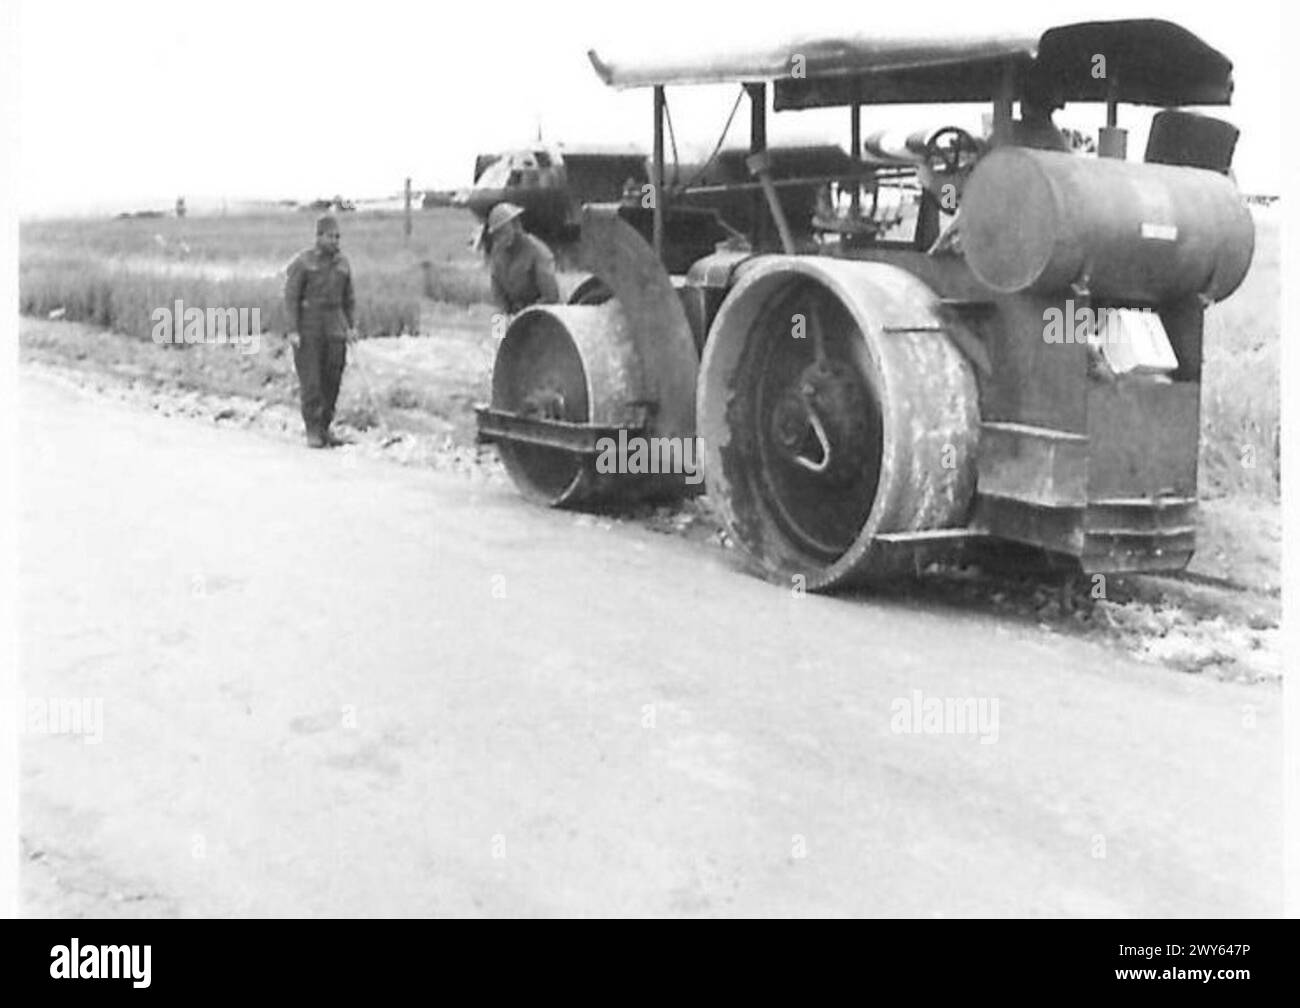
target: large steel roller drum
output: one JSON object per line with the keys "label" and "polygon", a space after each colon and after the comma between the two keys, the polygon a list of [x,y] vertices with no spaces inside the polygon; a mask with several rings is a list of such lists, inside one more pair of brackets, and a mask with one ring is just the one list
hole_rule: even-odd
{"label": "large steel roller drum", "polygon": [[1192,167],[1128,162],[1005,145],[981,159],[963,190],[960,223],[963,249],[968,265],[983,284],[1003,294],[1066,292],[1077,283],[1096,297],[1120,302],[1155,305],[1187,295],[1203,295],[1213,301],[1224,299],[1238,287],[1250,266],[1254,243],[1254,222],[1234,184],[1222,174]]}
{"label": "large steel roller drum", "polygon": [[975,458],[979,428],[978,393],[970,362],[954,347],[937,295],[918,278],[892,265],[812,257],[771,256],[756,260],[726,299],[712,327],[701,365],[697,396],[697,430],[703,439],[705,484],[732,540],[745,551],[760,575],[815,591],[894,575],[881,535],[960,527],[966,523],[976,484]]}
{"label": "large steel roller drum", "polygon": [[[647,427],[645,372],[620,305],[610,302],[597,306],[573,305],[536,305],[514,317],[498,350],[492,377],[492,407],[524,416],[611,428]],[[577,506],[679,496],[687,490],[682,474],[634,475],[598,472],[594,455],[539,445],[500,441],[497,449],[513,482],[528,498],[550,506]]]}
{"label": "large steel roller drum", "polygon": [[[492,378],[492,409],[515,418],[558,422],[583,442],[620,429],[632,437],[680,440],[694,435],[694,396],[698,360],[690,327],[670,280],[649,245],[618,214],[617,204],[584,206],[579,256],[589,273],[563,278],[569,304],[532,306],[513,318],[497,351]],[[684,473],[599,473],[595,451],[531,442],[517,431],[514,437],[494,437],[509,475],[526,497],[548,505],[574,507],[680,496],[693,491]]]}

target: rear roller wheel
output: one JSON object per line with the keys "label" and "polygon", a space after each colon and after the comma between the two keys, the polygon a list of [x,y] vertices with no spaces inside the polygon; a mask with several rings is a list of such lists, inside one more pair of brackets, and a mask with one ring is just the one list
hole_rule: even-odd
{"label": "rear roller wheel", "polygon": [[879,536],[956,527],[963,524],[974,493],[978,409],[977,390],[969,364],[948,339],[936,297],[919,279],[891,265],[773,255],[752,266],[724,303],[711,330],[700,371],[697,429],[704,439],[705,483],[730,535],[764,576],[787,583],[798,576],[811,591],[888,577],[899,551],[885,549]]}
{"label": "rear roller wheel", "polygon": [[[760,319],[745,361],[732,414],[737,425],[752,433],[757,463],[756,473],[774,519],[788,540],[810,554],[830,561],[847,549],[867,518],[879,473],[881,447],[879,408],[858,359],[857,332],[845,310],[810,281],[793,282],[790,294]],[[791,336],[792,319],[802,321],[806,331],[801,338]]]}

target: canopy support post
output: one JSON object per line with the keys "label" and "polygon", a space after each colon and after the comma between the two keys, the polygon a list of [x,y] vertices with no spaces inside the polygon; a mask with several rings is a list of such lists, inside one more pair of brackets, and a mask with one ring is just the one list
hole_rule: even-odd
{"label": "canopy support post", "polygon": [[[851,135],[850,144],[850,151],[851,157],[860,170],[861,160],[861,106],[856,103],[851,106],[850,131]],[[860,214],[861,188],[861,180],[860,176],[855,180],[851,198],[851,218],[856,221]]]}
{"label": "canopy support post", "polygon": [[663,190],[664,166],[664,131],[665,91],[663,85],[656,85],[653,90],[654,123],[653,127],[652,202],[653,223],[652,242],[655,255],[663,262],[664,229],[664,203],[665,195]]}
{"label": "canopy support post", "polygon": [[[760,82],[743,84],[750,101],[750,156],[765,153],[767,148],[766,127],[766,85]],[[755,249],[763,247],[769,230],[764,197],[761,192],[753,194],[752,208],[755,235],[751,236]]]}
{"label": "canopy support post", "polygon": [[1113,66],[1108,75],[1106,126],[1099,131],[1098,156],[1123,160],[1127,158],[1127,130],[1118,126],[1119,77]]}
{"label": "canopy support post", "polygon": [[994,146],[1009,142],[1013,134],[1012,115],[1012,107],[1015,100],[1015,65],[1010,59],[1002,62],[1002,70],[997,94],[994,101],[993,118],[993,142]]}

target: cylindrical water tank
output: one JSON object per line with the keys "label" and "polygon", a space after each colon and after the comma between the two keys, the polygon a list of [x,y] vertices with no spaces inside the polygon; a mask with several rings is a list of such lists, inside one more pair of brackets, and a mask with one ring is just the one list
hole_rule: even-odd
{"label": "cylindrical water tank", "polygon": [[983,158],[964,187],[961,211],[962,248],[973,272],[982,283],[1000,293],[1061,292],[1077,282],[1102,299],[1154,305],[1189,294],[1203,294],[1217,302],[1232,293],[1244,278],[1254,252],[1254,220],[1232,182],[1222,174],[1190,167],[1128,162],[1005,145]]}

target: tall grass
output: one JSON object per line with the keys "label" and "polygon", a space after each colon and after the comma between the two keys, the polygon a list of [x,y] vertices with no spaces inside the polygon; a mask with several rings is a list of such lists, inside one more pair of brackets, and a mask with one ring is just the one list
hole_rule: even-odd
{"label": "tall grass", "polygon": [[1280,220],[1277,208],[1253,208],[1256,225],[1255,255],[1244,283],[1228,300],[1208,310],[1205,321],[1203,349],[1200,479],[1202,492],[1214,495],[1241,494],[1274,499],[1280,492]]}
{"label": "tall grass", "polygon": [[[259,308],[264,329],[283,331],[287,317],[282,301],[283,270],[292,257],[314,241],[312,214],[277,213],[260,216],[46,221],[27,223],[20,228],[20,309],[22,313],[84,321],[145,339],[151,334],[153,310],[182,300],[187,307]],[[436,209],[415,213],[412,239],[405,241],[400,213],[342,214],[343,249],[353,267],[357,293],[357,326],[364,336],[417,333],[422,296],[464,305],[487,299],[489,287],[476,258],[467,245],[474,219],[466,211]]]}

